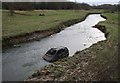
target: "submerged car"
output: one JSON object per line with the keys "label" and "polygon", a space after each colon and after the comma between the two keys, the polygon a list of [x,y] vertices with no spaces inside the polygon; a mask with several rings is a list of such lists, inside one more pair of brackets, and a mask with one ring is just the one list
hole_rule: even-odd
{"label": "submerged car", "polygon": [[53,62],[59,60],[57,59],[61,59],[69,56],[69,51],[67,47],[61,47],[57,48],[52,48],[46,52],[46,53],[43,57],[43,59],[49,62]]}

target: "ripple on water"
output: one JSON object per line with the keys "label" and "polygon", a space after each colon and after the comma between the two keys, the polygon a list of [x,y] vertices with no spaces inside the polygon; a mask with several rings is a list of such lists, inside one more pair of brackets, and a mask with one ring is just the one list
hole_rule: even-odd
{"label": "ripple on water", "polygon": [[79,23],[69,27],[60,32],[56,34],[54,34],[48,37],[43,39],[40,41],[36,41],[24,44],[20,44],[20,48],[19,46],[15,48],[7,49],[3,54],[3,81],[17,81],[26,79],[31,73],[32,72],[41,68],[48,64],[50,64],[49,63],[43,60],[42,57],[45,53],[48,50],[52,47],[64,46],[68,47],[69,51],[70,51],[70,55],[68,56],[73,56],[74,53],[79,50],[82,50],[89,47],[93,44],[99,41],[105,40],[104,33],[103,33],[99,30],[97,28],[93,28],[91,27],[97,24],[97,23],[101,21],[106,21],[99,15],[101,14],[92,14],[94,15],[90,15],[85,19],[86,20]]}

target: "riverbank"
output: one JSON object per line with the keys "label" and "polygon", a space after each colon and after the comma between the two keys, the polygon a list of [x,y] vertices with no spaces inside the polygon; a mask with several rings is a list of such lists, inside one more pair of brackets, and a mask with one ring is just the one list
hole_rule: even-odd
{"label": "riverbank", "polygon": [[105,26],[107,32],[109,32],[109,36],[108,34],[107,39],[108,40],[99,42],[98,43],[93,45],[89,48],[85,49],[86,50],[76,52],[74,56],[59,60],[60,61],[55,62],[50,65],[46,66],[43,68],[39,70],[31,76],[29,78],[27,81],[94,81],[92,80],[99,81],[105,81],[103,80],[110,81],[117,81],[119,77],[118,76],[118,13],[104,13],[103,15],[107,17],[107,19],[105,22],[101,22],[97,25],[95,26]]}
{"label": "riverbank", "polygon": [[[33,11],[32,13],[28,12],[26,13],[28,14],[32,14],[30,15],[25,15],[25,17],[23,11],[22,14],[23,12],[22,16],[21,14],[14,13],[16,14],[12,17],[13,16],[7,16],[8,18],[4,17],[6,16],[6,12],[4,12],[3,11],[3,37],[2,42],[3,42],[2,44],[4,48],[3,49],[10,46],[14,46],[14,45],[27,42],[35,40],[39,41],[40,40],[43,38],[48,36],[52,34],[60,32],[60,31],[69,26],[77,23],[83,21],[89,14],[93,14],[97,11],[93,10],[92,11],[88,11],[80,10],[82,11],[74,10],[70,10],[72,11],[66,10],[67,11],[58,10],[54,11],[56,10],[47,11],[48,10],[44,11]],[[32,24],[32,23],[35,19],[36,17],[40,19],[36,19],[42,23],[36,23],[34,25],[34,22],[32,26],[31,28],[30,23],[25,25],[21,25],[23,22],[20,21],[23,21],[21,18],[25,18],[27,19],[23,19],[26,21],[28,21],[28,19],[32,21],[31,24]],[[51,23],[47,22],[45,22],[47,17],[48,18],[51,20],[49,21],[54,23],[53,24],[52,26]],[[43,12],[45,13],[45,16],[39,16],[39,12],[40,13]],[[40,27],[37,26],[39,29],[39,30],[34,29],[34,26],[35,28],[37,24],[38,25],[39,24]],[[14,27],[13,28],[12,31],[8,29],[12,28],[10,26]],[[13,23],[14,21],[18,21],[16,22],[14,22],[18,24],[15,24]],[[18,31],[19,29],[17,28],[21,28],[20,31]],[[34,16],[34,19],[31,20],[31,18],[33,18]],[[99,13],[103,12],[101,11],[99,12],[97,13]],[[51,25],[46,25],[49,23]],[[27,29],[29,27],[32,29]],[[13,33],[11,35],[11,32],[15,32]],[[62,14],[64,13],[64,15],[60,15]],[[44,22],[44,23],[41,22],[45,21]],[[11,25],[10,25],[11,23],[13,24]],[[43,28],[46,27],[48,28]],[[54,17],[53,15],[54,13]],[[22,17],[20,18],[18,17]],[[20,23],[18,23],[19,21]],[[4,14],[5,13],[5,16]],[[5,25],[6,24],[8,25]]]}

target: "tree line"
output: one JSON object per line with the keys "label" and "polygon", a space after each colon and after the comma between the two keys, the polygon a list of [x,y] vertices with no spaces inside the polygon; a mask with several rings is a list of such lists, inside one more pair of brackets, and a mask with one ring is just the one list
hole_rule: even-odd
{"label": "tree line", "polygon": [[2,8],[5,9],[10,9],[10,7],[12,7],[16,10],[25,10],[40,9],[57,9],[55,10],[62,9],[90,9],[91,7],[89,4],[83,3],[67,2],[3,2],[2,4]]}
{"label": "tree line", "polygon": [[113,12],[118,10],[118,5],[116,4],[117,5],[106,4],[94,6],[92,6],[86,3],[82,3],[68,2],[3,2],[2,5],[2,9],[6,9],[11,11],[12,14],[14,11],[15,10],[40,10],[38,9],[46,10],[44,9],[51,10],[60,10],[60,9],[64,10],[68,9],[66,10],[71,9],[78,10],[83,9],[83,10],[98,9],[102,9],[106,10],[113,11]]}
{"label": "tree line", "polygon": [[107,10],[113,12],[118,11],[118,6],[119,4],[114,5],[108,4],[101,4],[103,5],[93,6],[94,9],[102,9]]}

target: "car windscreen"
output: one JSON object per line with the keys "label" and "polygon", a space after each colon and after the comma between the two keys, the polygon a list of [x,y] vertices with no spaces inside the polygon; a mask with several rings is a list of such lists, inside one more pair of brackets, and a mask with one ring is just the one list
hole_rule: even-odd
{"label": "car windscreen", "polygon": [[47,56],[51,56],[55,54],[56,52],[56,50],[54,49],[50,49],[46,54]]}

